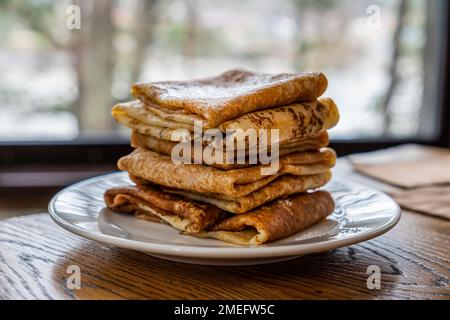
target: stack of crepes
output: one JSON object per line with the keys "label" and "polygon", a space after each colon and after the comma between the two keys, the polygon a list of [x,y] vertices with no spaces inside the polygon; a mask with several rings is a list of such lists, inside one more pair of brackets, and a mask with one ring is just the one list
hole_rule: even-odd
{"label": "stack of crepes", "polygon": [[[336,159],[335,152],[327,147],[329,142],[327,130],[335,126],[340,118],[336,104],[329,98],[318,99],[326,91],[328,80],[322,73],[278,74],[274,75],[233,70],[216,77],[191,81],[175,81],[134,84],[131,91],[137,100],[113,106],[112,115],[120,123],[132,129],[131,143],[135,150],[118,161],[118,168],[128,172],[134,185],[116,187],[106,191],[105,200],[108,207],[117,212],[133,213],[139,218],[155,222],[166,223],[186,234],[202,237],[208,237],[241,245],[258,245],[292,235],[320,221],[332,213],[335,204],[327,191],[313,191],[329,182]],[[268,175],[262,172],[273,164],[249,161],[253,151],[248,139],[244,145],[245,161],[230,161],[230,158],[208,161],[197,157],[198,152],[181,153],[182,158],[189,156],[193,163],[174,161],[172,151],[183,143],[192,146],[202,138],[195,134],[195,125],[200,123],[203,132],[213,129],[223,135],[224,140],[214,144],[215,151],[229,149],[223,142],[227,135],[251,129],[258,133],[267,130],[277,129],[277,140],[266,140],[266,152],[278,149],[277,170]],[[200,144],[200,151],[210,147],[204,137]]]}

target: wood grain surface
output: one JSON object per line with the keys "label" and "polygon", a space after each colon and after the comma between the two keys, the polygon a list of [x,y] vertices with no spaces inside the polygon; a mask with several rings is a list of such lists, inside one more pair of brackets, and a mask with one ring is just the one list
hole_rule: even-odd
{"label": "wood grain surface", "polygon": [[[320,254],[314,254],[286,262],[260,266],[230,267],[198,266],[165,261],[137,252],[116,248],[80,238],[60,228],[44,213],[0,220],[0,299],[446,299],[450,299],[450,221],[411,212],[403,212],[402,219],[396,227],[384,235],[370,241]],[[381,290],[371,290],[367,289],[367,267],[377,265],[381,270]],[[66,283],[68,276],[66,270],[69,265],[79,265],[81,272],[81,289],[68,289]]]}
{"label": "wood grain surface", "polygon": [[[321,254],[306,256],[292,261],[262,266],[240,267],[222,267],[198,266],[164,261],[141,253],[111,247],[82,239],[63,230],[51,221],[47,214],[41,214],[8,219],[0,222],[0,299],[7,299],[384,299],[450,299],[450,286],[449,237],[450,222],[413,213],[405,212],[399,225],[387,234],[371,241]],[[369,265],[379,265],[382,273],[380,290],[369,290],[366,285],[367,277],[366,270]],[[67,276],[66,270],[69,265],[78,265],[81,270],[81,289],[69,290],[66,285]]]}

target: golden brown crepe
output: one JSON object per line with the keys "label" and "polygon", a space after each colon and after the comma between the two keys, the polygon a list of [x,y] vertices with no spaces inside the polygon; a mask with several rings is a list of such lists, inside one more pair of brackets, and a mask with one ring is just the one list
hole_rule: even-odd
{"label": "golden brown crepe", "polygon": [[334,206],[331,196],[326,192],[322,191],[300,194],[285,198],[279,199],[241,215],[231,216],[214,206],[197,202],[160,191],[157,187],[146,186],[123,186],[107,190],[104,195],[107,206],[113,211],[125,213],[134,214],[140,219],[168,224],[175,228],[188,234],[204,237],[209,237],[228,242],[241,245],[258,245],[294,234],[318,222],[333,212]]}
{"label": "golden brown crepe", "polygon": [[[263,74],[239,70],[231,70],[217,77],[188,81],[172,81],[134,84],[131,92],[138,100],[118,104],[112,108],[112,116],[120,123],[132,129],[132,146],[137,149],[119,160],[118,167],[128,173],[137,186],[126,186],[109,189],[104,194],[106,205],[114,211],[135,214],[138,218],[167,224],[187,234],[213,238],[240,245],[258,245],[294,234],[325,218],[333,211],[334,204],[330,195],[323,191],[311,192],[327,183],[331,177],[330,169],[335,165],[336,153],[325,147],[329,144],[327,130],[335,126],[339,119],[338,108],[332,99],[320,97],[326,89],[328,80],[322,73]],[[275,163],[265,164],[273,156]],[[238,154],[244,156],[236,160]]]}
{"label": "golden brown crepe", "polygon": [[[281,107],[259,111],[247,114],[240,117],[221,124],[218,128],[223,132],[235,132],[236,136],[242,135],[247,130],[253,130],[258,133],[262,129],[268,130],[269,135],[271,130],[278,130],[278,138],[276,141],[281,144],[292,140],[305,138],[313,136],[332,128],[338,123],[340,117],[337,106],[331,98],[324,98],[310,102],[297,103]],[[269,137],[268,141],[275,141]]]}
{"label": "golden brown crepe", "polygon": [[128,102],[119,103],[114,106],[112,110],[112,115],[119,117],[123,114],[127,115],[133,121],[147,125],[158,127],[177,129],[185,129],[193,131],[194,127],[194,122],[190,123],[180,122],[174,121],[170,119],[161,117],[156,113],[149,111],[149,109],[144,107],[144,105],[140,101],[136,100]]}
{"label": "golden brown crepe", "polygon": [[294,153],[279,158],[278,167],[278,172],[272,175],[264,175],[263,169],[268,169],[271,165],[257,165],[246,168],[226,171],[209,166],[198,164],[187,165],[173,163],[171,157],[148,150],[140,148],[119,160],[118,165],[119,169],[126,171],[133,175],[163,186],[190,191],[204,193],[216,193],[234,197],[245,196],[269,183],[278,177],[287,174],[300,176],[326,173],[335,164],[336,155],[333,150],[325,148],[318,151]]}
{"label": "golden brown crepe", "polygon": [[327,78],[321,73],[312,73],[280,74],[274,75],[238,70],[231,70],[216,77],[190,81],[172,81],[134,84],[132,88],[132,94],[146,104],[159,106],[162,113],[167,113],[167,109],[183,110],[188,114],[194,114],[202,117],[205,127],[214,128],[226,121],[231,120],[248,113],[272,107],[287,105],[299,101],[311,101],[316,99],[324,93],[328,84]]}
{"label": "golden brown crepe", "polygon": [[[339,120],[338,108],[332,99],[324,98],[310,102],[296,103],[285,106],[253,112],[220,124],[217,129],[218,133],[222,132],[224,144],[226,134],[233,134],[238,137],[248,133],[249,128],[259,136],[262,129],[266,130],[277,129],[279,135],[278,140],[271,140],[270,135],[263,142],[268,145],[273,142],[282,144],[292,140],[308,138],[319,134],[335,126]],[[138,101],[115,104],[112,110],[112,116],[120,123],[141,134],[169,141],[188,141],[199,137],[203,128],[199,127],[199,132],[194,136],[194,119],[189,123],[175,120],[167,115],[163,118]]]}
{"label": "golden brown crepe", "polygon": [[[319,188],[329,182],[331,178],[331,171],[325,172],[327,173],[305,176],[297,176],[287,175],[279,177],[270,183],[247,195],[239,197],[232,197],[214,193],[198,193],[168,188],[161,188],[166,192],[180,195],[186,198],[206,203],[212,204],[228,212],[239,214],[245,213],[255,208],[278,198]],[[139,177],[129,176],[137,185],[146,185],[151,183]]]}
{"label": "golden brown crepe", "polygon": [[245,214],[232,216],[218,222],[209,230],[201,232],[197,236],[214,238],[223,241],[241,245],[259,245],[289,236],[301,231],[319,222],[331,214],[334,209],[334,203],[330,194],[325,191],[317,191],[317,192],[295,195],[288,198],[279,199]]}
{"label": "golden brown crepe", "polygon": [[[164,127],[163,124],[168,125],[167,121],[155,118],[155,116],[151,114],[143,108],[142,103],[134,101],[115,105],[112,110],[112,115],[116,120],[116,121],[125,126],[144,135],[150,136],[168,141],[185,141],[195,139],[191,131],[183,128],[186,124],[175,122],[168,127]],[[174,125],[180,125],[180,129],[173,128]],[[157,123],[161,125],[154,125]]]}
{"label": "golden brown crepe", "polygon": [[199,232],[211,226],[217,221],[225,216],[224,212],[218,208],[212,205],[183,198],[179,196],[161,191],[156,186],[142,185],[137,186],[126,186],[113,188],[106,191],[104,196],[107,207],[116,212],[135,213],[138,218],[158,222],[158,220],[165,222],[182,231],[193,233]]}
{"label": "golden brown crepe", "polygon": [[[279,146],[279,156],[284,156],[296,152],[313,151],[328,146],[329,141],[327,132],[323,132],[316,136],[315,136]],[[143,135],[133,130],[131,137],[131,145],[135,148],[144,148],[166,155],[170,156],[174,147],[177,145],[177,142],[163,140],[150,136]],[[185,156],[182,152],[178,155],[183,158],[187,162],[192,161],[190,162],[199,161],[195,163],[207,164],[223,170],[229,170],[247,167],[255,163],[249,163],[249,153],[247,149],[245,152],[246,156],[246,160],[245,164],[232,163],[228,164],[226,163],[225,150],[217,148],[216,150],[222,152],[223,158],[221,162],[213,162],[205,163],[203,157],[200,157],[194,153],[194,147],[191,143],[191,154]],[[202,155],[205,150],[206,146],[202,146]]]}

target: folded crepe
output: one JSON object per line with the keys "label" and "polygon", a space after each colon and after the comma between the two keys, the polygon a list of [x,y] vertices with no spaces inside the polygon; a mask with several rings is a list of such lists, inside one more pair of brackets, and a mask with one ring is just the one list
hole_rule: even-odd
{"label": "folded crepe", "polygon": [[332,149],[324,148],[319,151],[294,153],[286,156],[280,157],[278,161],[278,171],[268,175],[264,175],[264,170],[269,170],[272,165],[257,165],[246,168],[225,171],[214,167],[198,164],[187,165],[173,163],[171,157],[140,148],[119,160],[118,165],[119,169],[154,183],[167,187],[202,193],[215,193],[233,197],[241,197],[261,188],[280,176],[288,174],[300,176],[319,174],[328,172],[330,168],[334,166],[336,159],[336,154]]}
{"label": "folded crepe", "polygon": [[281,144],[289,141],[313,136],[332,128],[338,123],[340,117],[337,106],[331,98],[323,98],[310,102],[297,103],[272,109],[269,109],[247,114],[219,125],[219,130],[232,134],[236,137],[244,136],[247,130],[252,130],[258,133],[262,129],[267,130],[269,134],[267,141],[275,141],[270,138],[270,130],[278,130],[277,142]]}
{"label": "folded crepe", "polygon": [[[296,176],[288,175],[282,176],[253,192],[247,195],[239,197],[235,197],[214,193],[198,193],[175,189],[162,187],[165,192],[179,195],[189,199],[211,204],[228,212],[239,214],[245,213],[255,208],[278,198],[283,197],[316,189],[324,185],[330,181],[331,177],[331,171],[325,173],[305,176]],[[153,185],[153,183],[138,177],[130,175],[130,177],[137,185]]]}
{"label": "folded crepe", "polygon": [[318,222],[331,214],[334,208],[333,200],[327,192],[321,191],[296,195],[274,201],[247,213],[231,217],[221,210],[211,205],[205,204],[162,192],[155,187],[143,186],[124,186],[110,189],[105,192],[105,201],[109,209],[118,212],[135,214],[138,218],[155,222],[166,223],[179,230],[191,235],[214,238],[223,241],[241,245],[258,245],[294,234]]}
{"label": "folded crepe", "polygon": [[[194,145],[190,142],[184,142],[189,145],[189,148],[181,148],[181,152],[176,155],[180,157],[187,163],[198,163],[207,164],[223,170],[229,170],[243,168],[247,167],[256,163],[250,163],[253,153],[249,152],[248,148],[244,151],[246,156],[245,163],[241,164],[235,163],[226,163],[226,150],[214,147],[214,151],[222,152],[222,161],[215,161],[213,158],[212,161],[205,162],[205,159],[194,152]],[[315,136],[291,142],[288,144],[283,144],[279,146],[279,156],[283,156],[297,152],[312,151],[328,146],[329,142],[327,131]],[[171,156],[174,148],[179,142],[168,141],[149,136],[143,135],[133,130],[131,137],[131,145],[135,148],[144,148],[166,155]],[[190,154],[183,154],[182,150],[190,150],[191,150]],[[202,155],[203,155],[207,146],[203,144],[202,149]],[[270,157],[270,152],[271,148],[268,148]],[[256,157],[258,162],[260,158]]]}
{"label": "folded crepe", "polygon": [[158,222],[165,222],[180,230],[190,233],[194,233],[199,232],[211,226],[217,221],[225,216],[224,212],[218,208],[212,205],[191,200],[172,194],[163,192],[155,186],[143,185],[137,186],[126,186],[113,188],[106,191],[104,195],[105,202],[110,209],[117,212],[134,213],[138,218]]}
{"label": "folded crepe", "polygon": [[334,209],[334,203],[330,194],[325,191],[316,191],[318,192],[300,194],[292,196],[288,198],[279,199],[245,214],[233,216],[222,220],[213,225],[211,229],[201,232],[195,236],[212,238],[231,243],[241,245],[259,245],[289,236],[301,231],[319,222],[331,214]]}
{"label": "folded crepe", "polygon": [[[317,135],[335,126],[339,120],[338,108],[331,98],[325,98],[308,102],[297,103],[249,113],[218,125],[216,133],[222,133],[224,143],[227,134],[233,134],[235,139],[248,133],[247,129],[252,130],[259,136],[262,129],[267,130],[269,134],[263,142],[285,143],[293,140],[306,138]],[[163,118],[138,101],[115,104],[112,110],[112,116],[120,123],[141,134],[169,141],[189,141],[199,138],[202,131],[194,134],[194,120],[190,123],[180,122],[167,118]],[[278,137],[275,141],[270,135],[272,129],[278,129]]]}
{"label": "folded crepe", "polygon": [[[201,118],[205,128],[214,128],[222,123],[248,113],[272,107],[281,106],[300,101],[311,101],[316,99],[324,93],[328,84],[327,78],[321,73],[287,73],[275,75],[238,70],[232,70],[215,77],[189,81],[172,81],[136,84],[132,86],[132,94],[147,105],[152,106],[156,105],[155,110],[159,111],[161,117],[167,114],[178,122]],[[168,110],[175,110],[178,112],[172,113]]]}
{"label": "folded crepe", "polygon": [[119,103],[114,106],[112,110],[112,114],[118,121],[124,115],[129,118],[131,123],[136,122],[137,124],[142,123],[140,124],[164,128],[181,129],[187,129],[192,131],[194,128],[194,122],[190,123],[179,122],[169,119],[166,117],[162,117],[157,113],[152,112],[151,109],[144,107],[143,103],[135,99],[134,101]]}

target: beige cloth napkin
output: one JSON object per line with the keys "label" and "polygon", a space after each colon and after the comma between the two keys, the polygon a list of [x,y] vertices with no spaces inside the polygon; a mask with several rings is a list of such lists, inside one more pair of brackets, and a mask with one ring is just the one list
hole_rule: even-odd
{"label": "beige cloth napkin", "polygon": [[411,188],[442,184],[450,184],[450,149],[446,149],[409,144],[401,146],[390,148],[374,152],[355,155],[351,156],[350,160],[355,170],[359,172],[399,187],[406,188]]}
{"label": "beige cloth napkin", "polygon": [[450,219],[450,149],[431,147],[411,144],[390,148],[379,151],[350,156],[350,161],[356,171],[384,182],[399,187],[396,191],[389,192],[402,207],[406,209],[433,215],[448,219]]}
{"label": "beige cloth napkin", "polygon": [[404,190],[392,194],[395,200],[405,209],[422,213],[434,215],[446,219],[450,219],[450,186],[439,186],[437,187],[428,187]]}

